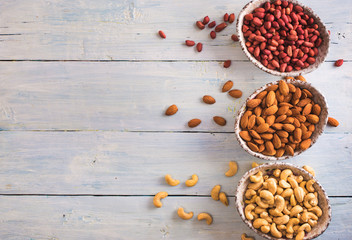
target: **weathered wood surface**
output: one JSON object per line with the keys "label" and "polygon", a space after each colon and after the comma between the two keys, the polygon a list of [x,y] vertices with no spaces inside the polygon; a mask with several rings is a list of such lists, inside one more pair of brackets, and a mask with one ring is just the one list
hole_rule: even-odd
{"label": "weathered wood surface", "polygon": [[[58,60],[218,60],[247,60],[237,43],[233,43],[230,37],[235,31],[235,24],[230,25],[213,40],[209,37],[209,29],[201,31],[195,27],[195,21],[202,19],[206,15],[220,23],[222,17],[225,12],[234,12],[237,16],[242,8],[248,1],[242,0],[238,1],[224,0],[220,2],[211,0],[185,1],[159,1],[125,0],[121,1],[101,0],[73,1],[69,0],[35,1],[11,0],[13,1],[1,1],[0,6],[1,11],[0,22],[0,44],[1,50],[0,59],[35,59]],[[350,1],[330,0],[315,1],[301,0],[301,2],[311,7],[321,18],[331,32],[331,49],[327,59],[332,60],[342,58],[351,60],[351,36]],[[183,44],[186,39],[193,39],[204,43],[204,49],[202,53],[198,53],[192,48],[188,48]],[[167,39],[161,40],[157,33],[161,28],[167,35]]]}
{"label": "weathered wood surface", "polygon": [[[0,66],[0,128],[8,130],[102,130],[137,131],[205,131],[233,132],[234,120],[235,113],[254,90],[271,81],[280,79],[262,72],[249,62],[236,62],[229,69],[225,69],[217,62],[105,62],[101,63],[63,62],[2,62]],[[332,63],[326,62],[318,70],[306,75],[307,80],[316,86],[326,97],[329,107],[330,114],[338,119],[342,124],[337,128],[326,127],[326,132],[352,132],[352,127],[349,123],[352,118],[352,101],[350,101],[352,85],[352,63],[348,62],[339,68],[334,67]],[[227,94],[221,92],[222,84],[230,79],[234,81],[234,87],[243,90],[243,96],[239,99],[234,99]],[[219,127],[213,122],[212,117],[217,115],[224,116],[228,121],[227,127]],[[179,112],[171,117],[164,116],[164,112],[170,104],[176,104],[179,108]],[[201,102],[204,94],[211,94],[218,101],[213,105],[208,105]],[[188,128],[187,123],[191,118],[199,118],[204,122],[195,129]]]}
{"label": "weathered wood surface", "polygon": [[[56,197],[34,196],[23,196],[19,197],[7,196],[1,196],[0,201],[1,206],[0,229],[2,239],[116,239],[120,240],[137,239],[240,239],[240,234],[245,233],[254,236],[250,230],[241,220],[234,206],[234,198],[229,198],[230,204],[227,208],[221,202],[216,202],[209,197],[168,197],[163,200],[163,207],[157,210],[152,203],[152,197]],[[352,208],[352,198],[331,198],[333,218],[329,227],[321,237],[317,238],[326,240],[337,239],[343,240],[350,239],[352,221],[348,209]],[[211,212],[215,222],[209,226],[204,222],[199,222],[196,218],[186,221],[179,218],[176,212],[181,205],[187,211],[193,211],[195,215],[201,212]],[[255,236],[256,240],[264,240],[263,238]]]}

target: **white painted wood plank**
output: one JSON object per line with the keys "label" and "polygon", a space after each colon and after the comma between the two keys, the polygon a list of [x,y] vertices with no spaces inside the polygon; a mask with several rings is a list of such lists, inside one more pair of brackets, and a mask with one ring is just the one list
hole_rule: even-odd
{"label": "white painted wood plank", "polygon": [[[186,133],[147,133],[113,132],[45,132],[10,131],[1,133],[0,170],[0,193],[13,194],[87,194],[150,195],[163,190],[167,191],[171,194],[209,195],[212,187],[217,184],[221,184],[225,192],[233,196],[238,182],[241,177],[250,168],[252,161],[265,162],[252,157],[242,149],[236,141],[234,134]],[[352,134],[323,134],[316,144],[311,149],[287,162],[301,166],[310,165],[316,170],[318,178],[330,196],[352,196],[352,187],[348,184],[341,184],[352,182],[351,167],[350,163]],[[235,177],[229,178],[223,175],[228,169],[228,161],[238,161],[239,169]],[[168,186],[164,180],[165,174],[170,174],[183,183],[175,187]],[[195,187],[187,188],[184,183],[192,174],[198,174],[199,182]]]}
{"label": "white painted wood plank", "polygon": [[[152,204],[152,197],[23,197],[1,196],[0,239],[112,239],[126,240],[132,239],[240,239],[240,234],[245,233],[254,236],[256,240],[264,240],[249,229],[241,220],[234,206],[234,198],[230,198],[230,206],[226,207],[219,202],[216,202],[209,197],[169,197],[163,200],[164,206],[157,210]],[[316,239],[349,239],[352,231],[351,211],[352,205],[352,198],[331,198],[333,216],[331,224],[323,235]],[[214,219],[213,224],[209,226],[204,222],[199,222],[196,218],[186,221],[179,218],[176,212],[179,206],[183,206],[187,210],[197,214],[204,211],[211,213]]]}
{"label": "white painted wood plank", "polygon": [[[36,1],[14,0],[0,2],[1,15],[0,20],[0,41],[1,59],[57,59],[66,60],[70,59],[85,60],[89,59],[100,60],[133,60],[137,59],[170,60],[183,59],[196,60],[222,60],[226,59],[241,60],[247,60],[238,44],[234,44],[229,38],[235,31],[235,24],[233,24],[224,31],[219,34],[216,40],[209,39],[209,29],[201,31],[194,26],[194,22],[207,15],[219,22],[225,12],[235,12],[237,16],[241,9],[249,1],[243,0],[239,1],[225,0],[218,2],[211,0],[179,1],[160,1],[126,0],[122,1],[104,0],[96,1],[92,0],[82,1],[59,0],[47,1]],[[352,40],[352,32],[350,24],[352,1],[329,0],[315,1],[301,0],[301,2],[311,7],[322,19],[331,31],[332,41],[330,54],[327,59],[332,60],[342,58],[351,60]],[[204,43],[204,49],[202,53],[197,53],[183,45],[185,39],[190,38]],[[167,34],[167,39],[161,40],[156,33],[161,29]]]}
{"label": "white painted wood plank", "polygon": [[[0,128],[8,130],[18,129],[25,130],[51,129],[114,130],[133,131],[137,130],[152,131],[221,131],[232,132],[233,128],[235,112],[255,89],[271,81],[278,80],[278,77],[265,74],[248,62],[236,62],[228,69],[224,69],[219,63],[213,62],[102,62],[98,63],[76,62],[1,62],[0,67]],[[338,128],[327,128],[326,132],[351,132],[352,127],[349,123],[352,118],[352,105],[350,89],[352,89],[352,63],[347,62],[340,68],[333,67],[333,63],[324,63],[320,69],[306,76],[307,80],[319,88],[326,97],[330,108],[331,115],[337,118],[341,124]],[[234,87],[243,90],[243,98],[236,100],[221,92],[222,83],[230,79],[234,81]],[[177,104],[180,111],[175,115],[171,117],[164,116],[164,112],[170,104]],[[216,115],[224,116],[228,121],[227,127],[217,126],[211,118]],[[201,99],[204,94],[209,94],[215,97],[217,101],[215,105],[205,105]],[[188,128],[187,123],[191,118],[199,118],[204,122],[195,129]]]}

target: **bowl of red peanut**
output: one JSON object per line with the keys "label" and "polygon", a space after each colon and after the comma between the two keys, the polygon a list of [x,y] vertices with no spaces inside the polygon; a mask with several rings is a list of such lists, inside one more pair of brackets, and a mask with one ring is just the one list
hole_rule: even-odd
{"label": "bowl of red peanut", "polygon": [[237,31],[242,50],[249,59],[256,66],[264,71],[274,75],[283,76],[296,76],[305,74],[314,70],[324,61],[329,49],[329,34],[326,28],[318,16],[308,7],[294,0],[278,0],[274,1],[262,0],[253,0],[246,5],[239,14],[237,21]]}

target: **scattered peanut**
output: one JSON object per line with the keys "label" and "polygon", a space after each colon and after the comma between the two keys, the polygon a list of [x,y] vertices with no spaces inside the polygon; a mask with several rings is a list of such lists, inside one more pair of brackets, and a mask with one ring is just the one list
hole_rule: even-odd
{"label": "scattered peanut", "polygon": [[295,176],[291,169],[276,169],[264,175],[263,172],[259,171],[249,177],[251,182],[248,186],[245,192],[245,203],[244,214],[246,218],[252,222],[253,227],[264,233],[270,233],[272,237],[281,238],[290,238],[303,239],[306,233],[310,232],[313,227],[317,225],[318,218],[323,214],[322,210],[318,205],[318,195],[314,188],[314,178],[304,181],[303,176]]}
{"label": "scattered peanut", "polygon": [[171,175],[167,174],[166,176],[165,174],[165,181],[166,181],[168,185],[173,186],[177,186],[180,182],[181,181],[172,178]]}
{"label": "scattered peanut", "polygon": [[230,161],[229,164],[229,169],[225,174],[225,176],[230,177],[234,176],[237,173],[238,167],[237,163],[234,161]]}
{"label": "scattered peanut", "polygon": [[154,196],[153,203],[155,206],[155,207],[159,208],[162,207],[162,204],[160,200],[163,199],[168,196],[168,193],[166,192],[160,192],[158,193]]}
{"label": "scattered peanut", "polygon": [[212,224],[213,220],[212,216],[210,214],[206,213],[202,213],[198,214],[198,217],[197,217],[199,221],[204,220],[206,220],[206,222],[208,225]]}
{"label": "scattered peanut", "polygon": [[188,220],[192,218],[193,216],[193,212],[186,213],[182,207],[180,207],[177,212],[179,217],[185,220]]}
{"label": "scattered peanut", "polygon": [[191,187],[197,184],[198,180],[198,176],[195,174],[193,174],[191,179],[187,180],[186,180],[185,184],[187,187]]}

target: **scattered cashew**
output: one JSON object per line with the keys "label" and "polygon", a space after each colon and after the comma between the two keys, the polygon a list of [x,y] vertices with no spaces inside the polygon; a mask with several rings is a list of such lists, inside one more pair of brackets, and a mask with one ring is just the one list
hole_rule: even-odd
{"label": "scattered cashew", "polygon": [[165,175],[165,181],[166,181],[168,185],[173,186],[177,186],[180,182],[181,181],[172,178],[170,174],[166,174],[168,175]]}
{"label": "scattered cashew", "polygon": [[220,200],[219,199],[219,195],[221,188],[221,186],[219,185],[215,185],[211,191],[211,197],[216,201]]}
{"label": "scattered cashew", "polygon": [[309,212],[313,212],[315,215],[319,217],[322,216],[322,211],[320,207],[319,206],[315,206],[313,207],[308,209]]}
{"label": "scattered cashew", "polygon": [[160,208],[162,206],[161,199],[163,199],[168,196],[168,193],[166,192],[160,192],[156,194],[153,199],[153,205],[154,203],[155,207]]}
{"label": "scattered cashew", "polygon": [[191,187],[197,184],[198,180],[198,176],[195,174],[193,174],[191,179],[187,180],[186,180],[185,184],[187,187]]}
{"label": "scattered cashew", "polygon": [[254,175],[251,175],[250,177],[250,181],[254,183],[259,183],[257,182],[263,181],[263,175],[261,171],[258,171],[258,173]]}
{"label": "scattered cashew", "polygon": [[254,218],[253,213],[252,215],[252,211],[255,207],[255,206],[254,204],[250,204],[246,206],[244,211],[245,215],[248,220],[253,220]]}
{"label": "scattered cashew", "polygon": [[247,237],[247,236],[244,232],[241,236],[241,240],[256,240],[252,237]]}
{"label": "scattered cashew", "polygon": [[302,168],[308,172],[315,177],[315,172],[313,168],[307,165],[303,166]]}
{"label": "scattered cashew", "polygon": [[193,216],[193,212],[186,213],[182,207],[179,207],[178,211],[177,212],[179,217],[185,220],[188,220],[192,218]]}
{"label": "scattered cashew", "polygon": [[209,225],[212,224],[213,219],[211,215],[207,213],[199,213],[197,217],[198,220],[200,221],[205,219],[207,224]]}
{"label": "scattered cashew", "polygon": [[228,206],[229,205],[227,196],[226,195],[224,192],[220,192],[219,194],[219,198],[222,203],[226,206]]}
{"label": "scattered cashew", "polygon": [[254,228],[260,228],[260,227],[269,225],[269,224],[266,220],[261,218],[258,218],[254,220],[253,225]]}
{"label": "scattered cashew", "polygon": [[230,177],[234,176],[237,173],[238,167],[237,163],[234,161],[230,161],[229,164],[229,169],[225,174],[225,176]]}
{"label": "scattered cashew", "polygon": [[313,186],[313,184],[316,182],[314,181],[316,180],[312,179],[308,181],[307,180],[306,186],[305,186],[308,192],[314,192],[315,190]]}
{"label": "scattered cashew", "polygon": [[278,230],[275,223],[272,223],[270,228],[270,232],[273,236],[277,238],[281,238],[282,237],[282,233]]}

